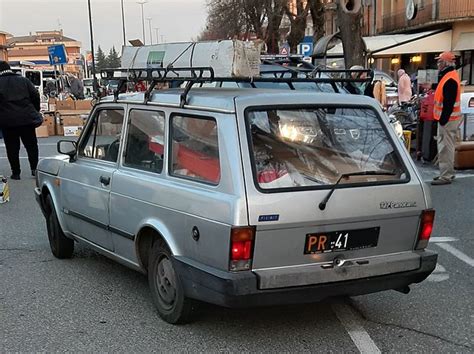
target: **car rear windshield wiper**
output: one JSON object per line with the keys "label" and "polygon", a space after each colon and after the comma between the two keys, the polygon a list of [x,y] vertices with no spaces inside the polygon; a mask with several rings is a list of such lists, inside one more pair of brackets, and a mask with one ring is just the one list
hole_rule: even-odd
{"label": "car rear windshield wiper", "polygon": [[327,204],[330,198],[338,185],[343,178],[347,178],[353,176],[357,176],[378,175],[383,175],[394,176],[397,174],[396,173],[388,171],[360,171],[362,172],[357,172],[347,173],[341,174],[337,181],[333,186],[326,196],[319,204],[319,209],[321,210],[325,210]]}

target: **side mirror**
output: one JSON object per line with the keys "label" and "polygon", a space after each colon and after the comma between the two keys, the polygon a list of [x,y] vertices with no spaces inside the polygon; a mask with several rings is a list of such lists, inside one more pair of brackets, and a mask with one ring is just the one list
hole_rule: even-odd
{"label": "side mirror", "polygon": [[75,141],[65,140],[61,140],[57,142],[57,150],[60,154],[64,154],[69,156],[72,160],[75,158],[77,149],[77,145]]}

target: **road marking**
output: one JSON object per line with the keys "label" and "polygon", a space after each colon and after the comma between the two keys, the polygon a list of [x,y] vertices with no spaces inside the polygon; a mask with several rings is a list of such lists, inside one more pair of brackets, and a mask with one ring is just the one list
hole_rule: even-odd
{"label": "road marking", "polygon": [[381,353],[380,349],[379,349],[360,323],[359,317],[353,310],[349,305],[342,303],[332,304],[332,309],[341,323],[345,328],[354,343],[358,349],[362,353]]}
{"label": "road marking", "polygon": [[472,267],[474,267],[474,259],[471,258],[451,245],[444,243],[440,243],[436,246],[440,247],[455,256],[459,259],[463,261]]}
{"label": "road marking", "polygon": [[443,242],[447,242],[458,241],[458,239],[457,238],[449,237],[431,237],[430,240],[430,242],[438,243]]}
{"label": "road marking", "polygon": [[427,279],[428,281],[435,282],[440,282],[449,279],[449,275],[444,267],[438,263],[436,266],[435,270],[433,271]]}
{"label": "road marking", "polygon": [[[474,177],[474,174],[472,173],[467,173],[463,174],[456,174],[456,177],[453,183],[454,185],[455,181],[455,180],[467,178],[471,178]],[[434,179],[430,178],[426,179],[426,177],[422,180],[427,183],[428,183],[432,181]]]}
{"label": "road marking", "polygon": [[[38,143],[38,146],[57,146],[57,144],[55,143]],[[5,148],[5,144],[0,144],[0,148]]]}
{"label": "road marking", "polygon": [[[21,157],[23,156],[19,157],[19,159],[28,159],[28,157]],[[5,160],[9,158],[5,157],[0,157],[0,159],[4,159]],[[46,157],[40,156],[39,159],[43,159]]]}

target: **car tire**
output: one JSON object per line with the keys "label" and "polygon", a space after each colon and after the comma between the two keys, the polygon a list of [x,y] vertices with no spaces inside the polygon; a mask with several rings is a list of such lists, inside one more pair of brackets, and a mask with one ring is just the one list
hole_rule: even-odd
{"label": "car tire", "polygon": [[195,308],[195,301],[185,296],[183,287],[180,278],[175,269],[172,262],[172,254],[163,240],[156,240],[153,245],[150,254],[148,268],[148,280],[153,300],[159,315],[163,320],[171,324],[182,324],[190,321]]}
{"label": "car tire", "polygon": [[49,194],[46,198],[46,205],[48,213],[46,219],[47,230],[50,247],[53,254],[56,258],[62,259],[71,258],[74,250],[74,241],[66,237],[63,232],[59,223],[52,199]]}

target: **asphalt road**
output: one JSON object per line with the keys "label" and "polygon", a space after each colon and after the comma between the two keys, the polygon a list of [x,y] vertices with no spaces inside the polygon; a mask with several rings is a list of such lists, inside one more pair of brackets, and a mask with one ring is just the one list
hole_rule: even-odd
{"label": "asphalt road", "polygon": [[[339,298],[309,305],[231,310],[208,305],[203,306],[198,321],[184,326],[172,326],[162,321],[154,310],[145,277],[79,245],[72,260],[59,260],[53,257],[49,249],[44,220],[33,196],[34,179],[30,177],[26,159],[22,159],[23,177],[22,181],[10,181],[11,201],[0,206],[0,352],[102,351],[139,352],[162,351],[218,351],[359,352],[474,352],[474,283],[473,279],[474,255],[474,207],[474,171],[463,172],[451,186],[432,187],[432,195],[437,214],[433,238],[429,248],[439,253],[439,267],[428,280],[412,287],[412,291],[407,295],[392,291],[350,298]],[[40,139],[40,156],[55,155],[55,138]],[[0,173],[10,175],[4,148],[0,139]],[[419,166],[427,181],[437,172],[431,166]]]}

